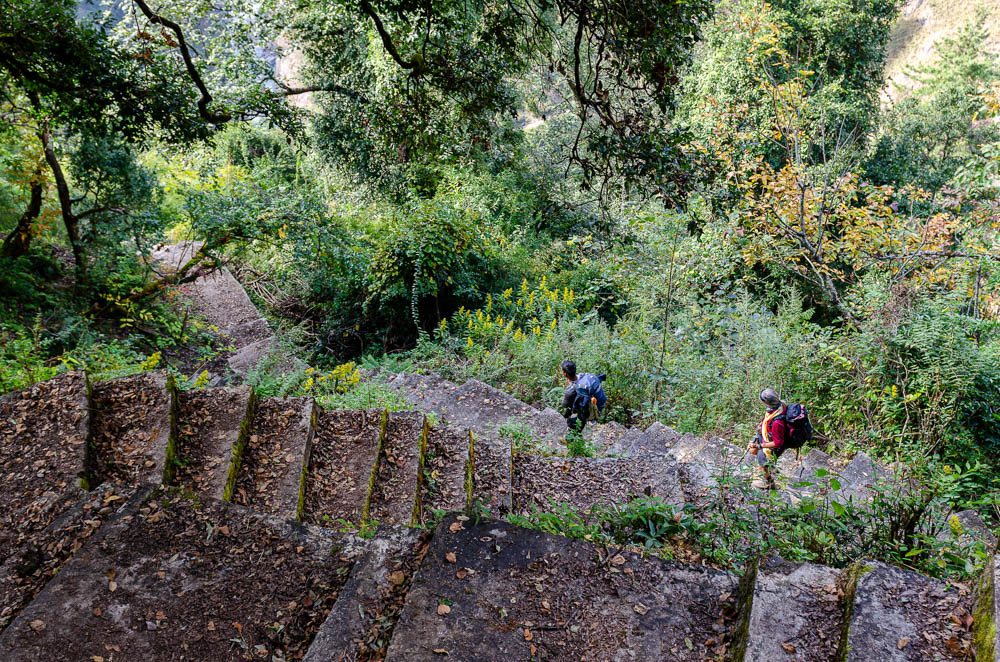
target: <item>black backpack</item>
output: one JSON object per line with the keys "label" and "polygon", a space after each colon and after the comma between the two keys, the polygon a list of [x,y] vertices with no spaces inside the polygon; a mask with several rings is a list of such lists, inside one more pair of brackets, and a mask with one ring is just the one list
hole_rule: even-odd
{"label": "black backpack", "polygon": [[813,438],[813,429],[805,406],[797,403],[789,403],[786,408],[783,418],[788,428],[788,433],[784,447],[798,450],[806,443]]}

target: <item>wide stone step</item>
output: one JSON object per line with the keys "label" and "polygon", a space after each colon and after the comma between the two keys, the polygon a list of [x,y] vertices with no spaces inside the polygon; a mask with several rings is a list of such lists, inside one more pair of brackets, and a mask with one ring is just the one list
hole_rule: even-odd
{"label": "wide stone step", "polygon": [[387,385],[396,390],[419,409],[441,416],[447,407],[452,406],[457,402],[453,394],[458,390],[459,386],[436,375],[423,375],[402,372],[395,375],[387,381]]}
{"label": "wide stone step", "polygon": [[128,500],[139,488],[118,486],[111,483],[106,483],[90,492],[80,494],[80,500],[61,514],[43,530],[35,533],[0,565],[0,633],[5,628],[83,546]]}
{"label": "wide stone step", "polygon": [[0,636],[0,657],[8,662],[107,660],[294,660],[303,655],[338,596],[361,545],[353,537],[307,528],[214,500],[193,500],[178,490],[160,489],[132,502],[100,531]]}
{"label": "wide stone step", "polygon": [[304,662],[357,662],[361,660],[383,659],[393,629],[400,615],[415,572],[425,554],[429,540],[429,532],[401,527],[380,527],[373,539],[368,542],[365,551],[356,562],[345,585],[304,658]]}
{"label": "wide stone step", "polygon": [[23,391],[0,397],[0,534],[0,563],[4,560],[83,496],[78,477],[85,467],[90,416],[86,379],[82,372],[70,372],[33,386]]}
{"label": "wide stone step", "polygon": [[303,471],[308,462],[314,431],[315,403],[311,398],[295,397],[291,398],[263,398],[257,404],[243,444],[237,445],[227,483],[225,498],[239,504],[248,506],[257,511],[295,520],[299,514]]}
{"label": "wide stone step", "polygon": [[471,433],[467,430],[439,423],[429,428],[423,469],[421,523],[427,525],[436,514],[444,512],[465,510],[469,505],[472,476],[472,460]]}
{"label": "wide stone step", "polygon": [[167,470],[173,474],[173,481],[189,490],[210,498],[222,499],[226,489],[234,451],[246,443],[247,423],[253,413],[250,387],[229,387],[187,391],[178,393],[179,416],[178,435],[173,467]]}
{"label": "wide stone step", "polygon": [[450,423],[468,428],[482,436],[497,436],[499,426],[508,423],[521,423],[528,424],[531,419],[538,414],[538,410],[495,388],[472,378],[454,392],[454,403],[444,409],[443,415]]}
{"label": "wide stone step", "polygon": [[438,526],[425,559],[414,580],[386,656],[386,662],[419,662],[446,659],[470,661],[528,660],[571,661],[634,660],[696,662],[722,655],[729,642],[736,610],[731,604],[735,580],[721,572],[695,566],[685,566],[488,520],[474,521],[450,516]]}
{"label": "wide stone step", "polygon": [[513,509],[515,513],[526,515],[535,510],[550,511],[555,506],[565,503],[581,514],[600,504],[607,506],[622,505],[642,495],[658,497],[667,503],[683,507],[684,497],[680,484],[677,462],[668,456],[642,456],[634,458],[560,458],[517,455],[514,459],[514,498]]}
{"label": "wide stone step", "polygon": [[368,409],[369,410],[323,411],[318,415],[316,431],[309,464],[305,477],[304,507],[301,521],[322,526],[360,526],[367,521],[373,486],[378,465],[378,458],[387,423],[386,410]]}
{"label": "wide stone step", "polygon": [[644,431],[640,431],[634,428],[624,435],[620,441],[608,450],[608,454],[636,457],[643,455],[661,455],[667,453],[681,437],[680,433],[656,421]]}
{"label": "wide stone step", "polygon": [[418,412],[393,412],[388,415],[385,437],[382,443],[377,473],[373,485],[370,507],[370,519],[378,524],[401,525],[414,525],[420,521],[421,459],[426,440],[425,415]]}
{"label": "wide stone step", "polygon": [[137,485],[145,483],[161,483],[171,470],[176,438],[176,389],[166,373],[157,371],[125,377],[95,384],[93,388],[93,411],[91,439],[94,451],[94,459],[91,469],[95,485],[107,481],[125,485]]}
{"label": "wide stone step", "polygon": [[848,630],[846,662],[915,662],[929,660],[969,660],[971,653],[971,634],[966,624],[972,625],[972,597],[968,590],[949,585],[935,579],[878,562],[864,562],[859,569],[852,614]]}
{"label": "wide stone step", "polygon": [[757,569],[753,592],[744,662],[834,662],[841,640],[845,616],[843,572],[828,567],[805,563],[790,563],[775,556],[762,560]]}

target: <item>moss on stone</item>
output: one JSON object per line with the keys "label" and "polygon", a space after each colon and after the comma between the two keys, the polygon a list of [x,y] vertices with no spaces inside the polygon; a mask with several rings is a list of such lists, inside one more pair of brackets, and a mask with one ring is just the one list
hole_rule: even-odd
{"label": "moss on stone", "polygon": [[977,588],[977,596],[973,618],[973,646],[979,660],[986,662],[993,662],[997,655],[997,633],[995,591],[995,558],[991,558],[984,569]]}

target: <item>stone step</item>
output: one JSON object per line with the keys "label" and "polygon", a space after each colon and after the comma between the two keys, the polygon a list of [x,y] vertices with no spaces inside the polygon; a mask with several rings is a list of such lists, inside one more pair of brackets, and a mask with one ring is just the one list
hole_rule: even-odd
{"label": "stone step", "polygon": [[840,644],[845,616],[843,572],[825,566],[803,563],[791,563],[776,557],[768,557],[760,562],[755,574],[744,662],[834,662]]}
{"label": "stone step", "polygon": [[466,510],[469,505],[472,476],[471,451],[471,436],[470,431],[439,423],[429,428],[423,469],[421,523],[427,525],[436,513]]}
{"label": "stone step", "polygon": [[381,447],[377,473],[374,481],[370,507],[370,519],[375,523],[393,525],[414,525],[420,522],[421,460],[426,443],[426,417],[420,412],[393,412],[388,415],[386,431]]}
{"label": "stone step", "polygon": [[661,455],[669,452],[673,446],[682,436],[674,430],[658,422],[655,422],[644,431],[640,431],[636,428],[630,429],[619,442],[608,450],[608,454],[619,455],[633,457],[650,454]]}
{"label": "stone step", "polygon": [[629,429],[616,422],[612,421],[604,424],[588,424],[585,429],[584,433],[584,437],[590,441],[599,454],[603,455],[607,453],[608,449],[613,447],[621,441],[627,433]]}
{"label": "stone step", "polygon": [[[499,426],[505,423],[523,423],[530,426],[530,422],[538,416],[538,410],[495,388],[472,378],[452,393],[455,402],[444,408],[443,415],[449,423],[468,428],[481,436],[497,436]],[[545,440],[545,435],[551,433],[547,426],[539,430],[543,435],[535,434],[541,439]],[[551,426],[551,416],[547,422]],[[561,422],[564,429],[566,422]]]}
{"label": "stone step", "polygon": [[225,342],[238,349],[269,338],[274,334],[272,330],[264,318],[258,318],[247,321],[230,325],[225,327],[220,330]]}
{"label": "stone step", "polygon": [[138,488],[117,486],[111,483],[105,483],[87,494],[81,491],[79,500],[44,529],[35,533],[0,565],[0,633],[35,597],[44,587],[102,526],[107,521],[134,495]]}
{"label": "stone step", "polygon": [[688,462],[699,453],[705,445],[709,443],[710,440],[688,433],[682,435],[672,443],[667,452],[679,462]]}
{"label": "stone step", "polygon": [[470,433],[472,438],[472,472],[470,504],[479,504],[487,508],[496,517],[509,513],[512,505],[512,447],[509,439]]}
{"label": "stone step", "polygon": [[194,390],[178,393],[178,435],[173,467],[168,468],[175,483],[203,496],[221,500],[226,491],[234,450],[246,445],[247,421],[252,420],[253,406],[250,388],[245,386]]}
{"label": "stone step", "polygon": [[725,573],[696,566],[686,566],[522,528],[501,521],[463,519],[450,515],[438,526],[426,556],[414,580],[385,658],[387,662],[420,662],[444,659],[471,661],[544,660],[554,662],[620,660],[669,660],[679,662],[699,662],[722,655],[732,633],[736,610],[726,602],[733,596],[735,580]]}
{"label": "stone step", "polygon": [[877,562],[863,562],[857,570],[858,575],[846,643],[846,662],[915,662],[925,660],[969,660],[971,655],[971,634],[964,625],[971,616],[973,606],[970,592],[929,577]]}
{"label": "stone step", "polygon": [[193,500],[179,490],[160,488],[133,501],[99,531],[0,636],[0,657],[7,662],[104,660],[204,660],[297,659],[303,655],[336,599],[362,546],[355,537],[311,528],[251,512],[238,506],[208,499]]}
{"label": "stone step", "polygon": [[303,472],[309,461],[313,438],[316,407],[312,398],[302,397],[263,398],[256,405],[242,445],[237,445],[228,474],[225,499],[261,512],[289,519],[298,519],[301,509]]}
{"label": "stone step", "polygon": [[984,568],[976,589],[976,609],[974,613],[975,619],[973,624],[976,659],[980,662],[1000,662],[1000,580],[1000,556],[994,550],[994,556],[987,561]]}
{"label": "stone step", "polygon": [[87,462],[87,443],[91,419],[86,378],[82,372],[69,372],[21,391],[0,397],[0,528],[0,563],[45,528],[83,496],[79,478]]}
{"label": "stone step", "polygon": [[858,452],[840,473],[839,477],[842,487],[834,498],[845,504],[851,501],[858,503],[870,500],[874,488],[889,478],[888,473],[863,452]]}
{"label": "stone step", "polygon": [[387,422],[387,411],[378,409],[322,412],[317,416],[317,426],[308,469],[305,476],[304,506],[301,521],[320,526],[348,526],[359,527],[368,520],[374,480],[378,469],[378,458],[385,435]]}
{"label": "stone step", "polygon": [[437,415],[442,416],[446,408],[456,402],[452,394],[458,390],[459,386],[436,375],[420,375],[406,372],[396,374],[387,381],[387,385],[399,392],[417,408]]}
{"label": "stone step", "polygon": [[607,506],[623,505],[633,499],[644,495],[658,497],[668,504],[684,506],[684,496],[680,485],[677,462],[668,456],[642,456],[634,458],[561,458],[517,455],[514,459],[514,491],[513,512],[526,516],[536,509],[545,512],[551,512],[554,505],[566,504],[582,514],[599,504]]}
{"label": "stone step", "polygon": [[354,566],[348,580],[305,655],[304,662],[357,662],[361,660],[382,659],[389,644],[389,639],[400,614],[414,575],[426,551],[430,533],[402,527],[380,527]]}
{"label": "stone step", "polygon": [[623,433],[619,439],[605,449],[605,455],[610,456],[628,456],[631,446],[643,437],[645,430],[637,427],[630,427]]}
{"label": "stone step", "polygon": [[93,444],[94,458],[92,468],[94,485],[107,481],[122,485],[157,484],[168,478],[173,466],[177,428],[177,409],[176,388],[165,372],[159,370],[98,383],[93,386],[93,411],[91,440]]}

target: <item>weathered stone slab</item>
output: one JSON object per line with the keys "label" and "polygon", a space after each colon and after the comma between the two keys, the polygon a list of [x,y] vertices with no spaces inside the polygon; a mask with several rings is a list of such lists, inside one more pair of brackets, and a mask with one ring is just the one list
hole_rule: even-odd
{"label": "weathered stone slab", "polygon": [[376,523],[393,525],[410,525],[419,522],[420,459],[425,419],[424,414],[417,412],[393,412],[388,415],[386,433],[382,444],[378,468],[371,497],[370,517]]}
{"label": "weathered stone slab", "polygon": [[637,427],[632,427],[627,429],[622,436],[605,450],[605,455],[610,456],[624,456],[628,454],[628,449],[642,437],[646,431]]}
{"label": "weathered stone slab", "polygon": [[231,387],[186,391],[178,394],[179,414],[178,437],[175,456],[174,482],[204,496],[221,500],[225,492],[234,450],[238,445],[244,424],[250,414],[251,392],[249,387]]}
{"label": "weathered stone slab", "polygon": [[84,470],[90,419],[86,379],[82,372],[70,372],[33,386],[23,391],[0,397],[0,521],[0,563],[84,495],[77,476]]}
{"label": "weathered stone slab", "polygon": [[427,448],[425,456],[423,490],[421,502],[421,523],[427,524],[437,511],[464,511],[469,504],[469,489],[472,479],[470,457],[470,431],[439,423],[431,427],[428,434]]}
{"label": "weathered stone slab", "polygon": [[175,490],[157,490],[131,510],[127,507],[100,531],[0,636],[0,657],[8,662],[77,662],[100,657],[117,660],[199,660],[296,659],[305,651],[339,593],[352,562],[351,538],[252,513],[240,507],[210,500],[197,503]]}
{"label": "weathered stone slab", "polygon": [[304,657],[304,662],[356,662],[360,660],[380,659],[389,643],[389,637],[402,609],[405,596],[411,585],[413,577],[426,549],[427,532],[399,527],[380,527],[373,538],[367,543],[365,551],[356,562],[344,587]]}
{"label": "weathered stone slab", "polygon": [[164,372],[156,371],[125,377],[95,384],[93,388],[93,400],[92,439],[96,453],[94,472],[98,482],[109,481],[125,485],[153,484],[160,483],[168,472],[167,459],[173,453],[176,434],[175,389]]}
{"label": "weathered stone slab", "polygon": [[231,487],[227,496],[235,503],[248,506],[255,510],[289,519],[296,519],[299,513],[303,472],[309,461],[314,432],[313,423],[315,404],[311,397],[294,397],[290,398],[264,398],[257,404],[244,448],[237,450],[234,467],[230,469]]}
{"label": "weathered stone slab", "polygon": [[472,491],[471,500],[487,507],[494,516],[499,516],[510,511],[512,500],[512,447],[509,439],[492,437],[473,433],[472,438],[473,459],[472,464]]}
{"label": "weathered stone slab", "polygon": [[63,567],[120,507],[122,507],[138,489],[129,487],[124,488],[110,483],[105,483],[93,491],[81,494],[80,500],[60,515],[47,527],[25,542],[0,565],[0,633]]}
{"label": "weathered stone slab", "polygon": [[426,557],[414,581],[388,651],[386,662],[420,662],[442,659],[484,662],[540,659],[558,662],[625,660],[700,662],[721,653],[730,633],[729,610],[723,603],[733,590],[734,581],[722,572],[665,562],[494,521],[480,520],[478,524],[449,517],[438,527]]}
{"label": "weathered stone slab", "polygon": [[607,452],[610,454],[633,456],[651,454],[660,455],[669,453],[671,449],[682,437],[675,430],[655,421],[651,426],[639,435],[630,434],[623,438],[621,444],[613,447]]}
{"label": "weathered stone slab", "polygon": [[459,386],[436,375],[420,375],[406,372],[397,374],[387,382],[389,386],[397,390],[418,408],[442,416],[448,408],[452,407],[458,402],[454,394],[458,390]]}
{"label": "weathered stone slab", "polygon": [[835,498],[845,503],[849,501],[860,502],[869,500],[872,490],[879,482],[887,480],[888,474],[880,467],[865,453],[859,451],[841,472],[839,479],[842,485],[840,490],[836,492]]}
{"label": "weathered stone slab", "polygon": [[448,422],[468,428],[484,436],[496,436],[498,427],[507,422],[527,422],[532,415],[537,414],[537,410],[515,398],[478,380],[471,379],[454,392],[455,404],[447,408],[443,413]]}
{"label": "weathered stone slab", "polygon": [[955,588],[935,579],[878,562],[866,562],[860,572],[855,595],[854,607],[848,633],[846,662],[918,662],[928,660],[967,660],[970,653],[971,634],[957,623],[964,623],[972,608],[972,595],[960,595]]}
{"label": "weathered stone slab", "polygon": [[673,443],[667,451],[672,456],[679,462],[687,462],[697,454],[709,441],[701,437],[688,433],[683,435]]}
{"label": "weathered stone slab", "polygon": [[621,441],[628,431],[628,429],[614,421],[602,424],[590,424],[585,428],[584,435],[598,451],[602,455]]}
{"label": "weathered stone slab", "polygon": [[322,526],[360,525],[367,520],[378,456],[385,431],[386,415],[385,410],[370,409],[327,412],[323,411],[318,415],[316,431],[309,464],[305,479],[304,507],[302,521]]}
{"label": "weathered stone slab", "polygon": [[226,341],[236,348],[241,348],[271,337],[273,333],[268,323],[263,317],[227,326],[221,329],[221,333]]}
{"label": "weathered stone slab", "polygon": [[676,461],[668,456],[642,456],[634,458],[561,458],[530,456],[517,456],[514,460],[514,512],[527,515],[535,509],[546,511],[564,502],[582,514],[598,504],[611,505],[622,505],[633,499],[644,495],[658,497],[667,503],[683,506],[684,502]]}
{"label": "weathered stone slab", "polygon": [[839,646],[845,613],[842,585],[841,572],[825,566],[803,563],[790,563],[774,556],[761,561],[756,572],[744,662],[828,662],[834,660]]}
{"label": "weathered stone slab", "polygon": [[566,419],[554,409],[546,408],[542,411],[534,410],[504,422],[522,422],[531,430],[534,437],[542,442],[549,451],[556,452],[565,450],[564,440],[568,429]]}

